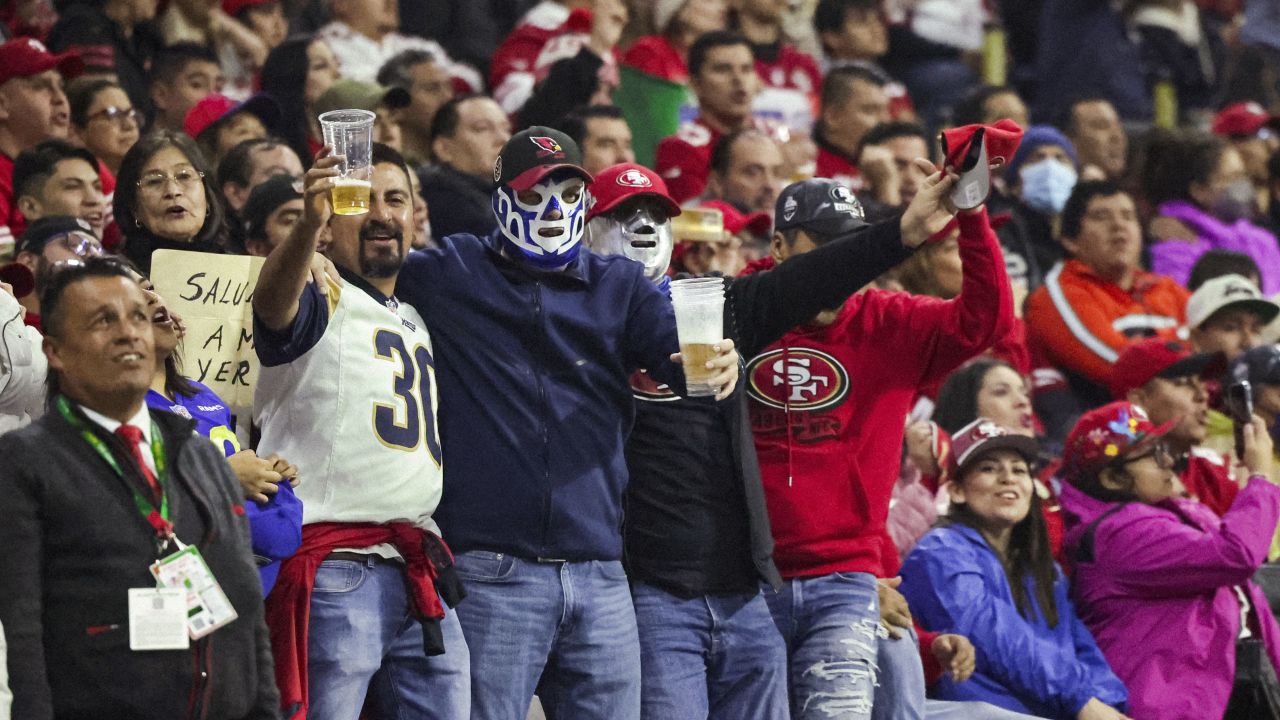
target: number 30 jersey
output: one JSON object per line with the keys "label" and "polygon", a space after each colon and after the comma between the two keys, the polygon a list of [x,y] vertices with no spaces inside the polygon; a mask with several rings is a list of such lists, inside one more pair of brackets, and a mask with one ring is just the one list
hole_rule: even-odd
{"label": "number 30 jersey", "polygon": [[441,451],[436,423],[436,381],[431,339],[420,316],[412,307],[396,303],[353,274],[343,271],[344,287],[329,283],[327,299],[311,283],[305,287],[292,328],[275,333],[254,319],[254,345],[263,365],[255,392],[254,419],[261,429],[259,455],[277,453],[298,466],[300,483],[295,490],[304,507],[304,522],[374,522],[408,521],[439,534],[432,517],[442,493]]}

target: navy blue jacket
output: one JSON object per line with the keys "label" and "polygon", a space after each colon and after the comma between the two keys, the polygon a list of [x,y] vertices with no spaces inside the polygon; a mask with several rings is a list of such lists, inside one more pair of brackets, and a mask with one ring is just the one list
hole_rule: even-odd
{"label": "navy blue jacket", "polygon": [[1048,625],[1036,599],[1032,579],[1025,578],[1028,596],[1035,609],[1035,620],[1028,620],[1018,611],[1001,561],[976,529],[959,523],[930,530],[911,552],[900,571],[903,581],[899,589],[906,599],[917,622],[930,631],[966,635],[978,653],[976,672],[966,682],[956,683],[944,675],[934,688],[937,698],[962,701],[984,701],[1012,711],[1058,720],[1072,720],[1092,697],[1123,710],[1128,700],[1127,690],[1112,671],[1088,629],[1079,618],[1068,595],[1068,580],[1058,571],[1053,593],[1059,621],[1053,628]]}
{"label": "navy blue jacket", "polygon": [[523,557],[613,561],[622,557],[622,494],[628,477],[622,449],[635,414],[628,376],[642,366],[662,382],[684,391],[683,371],[668,356],[679,349],[671,302],[642,274],[643,266],[621,256],[603,257],[584,251],[570,269],[557,273],[539,273],[496,252],[494,240],[459,234],[444,238],[441,248],[411,253],[399,275],[396,296],[416,308],[429,326],[437,361],[440,429],[445,471],[443,497],[435,517],[454,551],[487,550]]}

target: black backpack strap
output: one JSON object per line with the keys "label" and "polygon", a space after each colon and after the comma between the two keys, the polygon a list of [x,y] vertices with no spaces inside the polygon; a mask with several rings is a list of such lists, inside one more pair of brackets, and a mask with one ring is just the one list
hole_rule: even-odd
{"label": "black backpack strap", "polygon": [[1111,508],[1093,520],[1085,529],[1075,553],[1075,562],[1080,563],[1091,563],[1095,561],[1094,542],[1097,527],[1106,519],[1126,506],[1128,502],[1122,502]]}

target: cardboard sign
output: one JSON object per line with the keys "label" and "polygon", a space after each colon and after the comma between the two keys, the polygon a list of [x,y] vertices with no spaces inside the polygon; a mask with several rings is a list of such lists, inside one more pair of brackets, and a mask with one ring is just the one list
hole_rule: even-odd
{"label": "cardboard sign", "polygon": [[232,408],[251,408],[259,366],[252,339],[252,294],[265,258],[174,250],[158,250],[153,254],[151,280],[170,311],[179,315],[186,327],[186,334],[179,348],[183,374],[208,386]]}

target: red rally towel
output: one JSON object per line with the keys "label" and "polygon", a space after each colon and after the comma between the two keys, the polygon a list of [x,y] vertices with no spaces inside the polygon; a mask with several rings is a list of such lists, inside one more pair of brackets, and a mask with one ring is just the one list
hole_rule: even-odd
{"label": "red rally towel", "polygon": [[337,548],[363,548],[385,543],[392,543],[405,560],[407,578],[416,616],[420,620],[441,620],[446,614],[436,587],[437,565],[427,553],[423,542],[428,542],[443,552],[451,565],[452,556],[442,541],[432,533],[405,522],[385,524],[316,523],[303,526],[301,545],[297,553],[283,562],[275,587],[266,600],[266,615],[275,662],[276,681],[280,691],[282,708],[298,707],[291,720],[304,720],[308,703],[308,674],[307,667],[310,600],[319,564]]}

